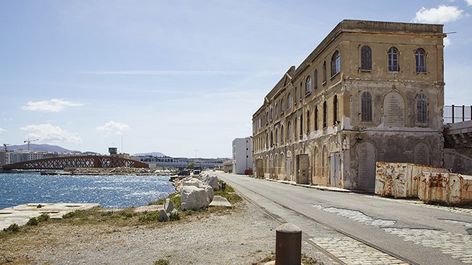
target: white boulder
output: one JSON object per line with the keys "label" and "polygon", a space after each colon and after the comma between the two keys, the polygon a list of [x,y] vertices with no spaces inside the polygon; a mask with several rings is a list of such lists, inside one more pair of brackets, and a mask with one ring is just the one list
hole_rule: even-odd
{"label": "white boulder", "polygon": [[217,176],[213,175],[206,175],[202,177],[202,181],[207,185],[211,186],[213,189],[214,191],[219,190],[219,185]]}
{"label": "white boulder", "polygon": [[[182,210],[196,210],[208,207],[211,201],[210,198],[208,188],[202,188],[193,186],[183,186],[181,192],[181,206]],[[210,186],[209,188],[212,189]]]}

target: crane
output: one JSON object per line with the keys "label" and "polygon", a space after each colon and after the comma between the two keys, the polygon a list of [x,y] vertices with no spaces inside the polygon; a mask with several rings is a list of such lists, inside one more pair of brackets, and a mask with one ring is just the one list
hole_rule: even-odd
{"label": "crane", "polygon": [[26,143],[27,143],[27,148],[29,152],[30,150],[30,143],[36,141],[40,140],[38,139],[30,139],[29,137],[23,142]]}

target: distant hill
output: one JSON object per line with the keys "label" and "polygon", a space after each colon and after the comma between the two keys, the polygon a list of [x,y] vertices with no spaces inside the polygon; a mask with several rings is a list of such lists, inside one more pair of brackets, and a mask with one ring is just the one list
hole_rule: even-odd
{"label": "distant hill", "polygon": [[151,152],[147,153],[138,153],[133,155],[136,156],[148,156],[161,157],[165,157],[166,155],[162,153],[158,152]]}
{"label": "distant hill", "polygon": [[[32,151],[51,152],[60,153],[64,153],[79,152],[66,149],[62,147],[54,145],[42,144],[30,144],[30,150]],[[27,144],[22,144],[24,145],[15,145],[7,146],[8,150],[16,151],[17,150],[28,150],[28,148]]]}

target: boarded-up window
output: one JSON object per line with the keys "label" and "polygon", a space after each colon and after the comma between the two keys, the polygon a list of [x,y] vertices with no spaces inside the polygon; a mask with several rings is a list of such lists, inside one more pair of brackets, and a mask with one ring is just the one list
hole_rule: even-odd
{"label": "boarded-up window", "polygon": [[368,122],[372,121],[372,98],[370,93],[368,92],[363,92],[361,96],[361,120],[364,122]]}
{"label": "boarded-up window", "polygon": [[404,102],[403,98],[399,93],[395,92],[391,92],[385,96],[384,103],[384,122],[386,126],[391,127],[404,127]]}

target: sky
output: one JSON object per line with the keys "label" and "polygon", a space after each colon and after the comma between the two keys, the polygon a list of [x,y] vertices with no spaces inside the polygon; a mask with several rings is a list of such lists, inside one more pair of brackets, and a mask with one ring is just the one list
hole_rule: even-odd
{"label": "sky", "polygon": [[68,1],[0,0],[0,144],[22,144],[25,139],[40,139],[36,143],[56,144],[73,150],[106,153],[109,146],[115,146],[130,154],[157,151],[170,156],[201,157],[231,157],[232,139],[252,135],[252,114],[263,104],[263,99],[291,65],[298,65],[342,19],[359,19],[404,22],[439,23],[445,24],[445,32],[452,32],[447,39],[445,50],[445,104],[472,105],[472,96],[469,78],[472,73],[472,0],[380,1],[376,0],[348,1],[333,0],[329,1],[219,0],[196,1],[122,0],[72,0]]}

